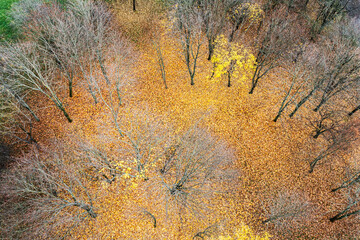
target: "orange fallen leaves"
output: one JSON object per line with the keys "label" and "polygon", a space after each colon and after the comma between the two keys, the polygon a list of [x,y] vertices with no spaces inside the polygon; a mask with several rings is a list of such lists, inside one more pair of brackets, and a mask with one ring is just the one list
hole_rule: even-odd
{"label": "orange fallen leaves", "polygon": [[[149,110],[151,117],[161,116],[164,126],[174,126],[173,134],[180,133],[197,123],[215,135],[227,141],[230,148],[234,149],[237,161],[234,166],[242,173],[237,184],[230,186],[231,193],[220,193],[211,199],[210,217],[199,219],[190,215],[180,217],[176,214],[168,216],[161,207],[162,203],[156,200],[156,196],[147,196],[142,193],[144,179],[136,179],[128,185],[126,176],[116,184],[103,186],[105,191],[99,197],[99,216],[96,220],[80,226],[72,233],[73,239],[189,239],[198,232],[219,221],[226,219],[222,231],[225,237],[248,224],[255,232],[261,232],[267,227],[260,223],[265,217],[262,208],[267,207],[263,200],[276,196],[279,191],[285,189],[290,191],[300,189],[306,193],[309,201],[319,207],[314,221],[308,225],[307,235],[313,237],[331,236],[333,229],[325,221],[325,216],[330,208],[328,188],[329,182],[327,172],[320,176],[307,174],[306,154],[317,149],[308,142],[308,130],[301,120],[294,119],[273,123],[271,119],[277,111],[273,106],[278,100],[279,96],[273,92],[268,92],[266,85],[276,80],[276,76],[269,76],[263,87],[255,95],[248,95],[246,85],[234,83],[229,89],[224,83],[215,83],[208,80],[213,65],[204,59],[199,62],[196,85],[192,86],[188,83],[186,68],[178,52],[179,46],[175,39],[166,33],[166,24],[160,24],[160,44],[163,52],[167,74],[167,82],[169,89],[165,89],[158,69],[155,50],[148,46],[140,45],[139,50],[141,54],[138,63],[136,75],[138,81],[126,89],[124,103],[121,115],[124,126],[129,125],[136,116],[132,115],[134,109]],[[95,105],[85,91],[78,86],[74,86],[74,97],[65,101],[66,107],[74,120],[72,124],[66,123],[56,109],[50,108],[40,110],[41,122],[36,128],[36,135],[43,144],[50,138],[66,139],[70,145],[77,144],[77,139],[82,139],[94,144],[101,142],[106,136],[120,139],[116,131],[112,130],[111,121],[102,102]],[[155,229],[150,216],[144,213],[143,207],[147,211],[155,214],[160,221]],[[107,152],[112,152],[116,146],[106,141],[102,143]],[[300,236],[302,232],[295,232]],[[299,152],[300,147],[304,152]]]}

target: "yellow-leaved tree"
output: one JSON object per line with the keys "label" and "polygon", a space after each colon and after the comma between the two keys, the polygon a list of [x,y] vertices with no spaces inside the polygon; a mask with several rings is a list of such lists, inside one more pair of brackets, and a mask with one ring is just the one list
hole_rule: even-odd
{"label": "yellow-leaved tree", "polygon": [[213,57],[211,61],[214,65],[213,73],[210,78],[214,80],[214,81],[218,81],[221,77],[226,76],[228,81],[228,87],[230,87],[232,78],[234,78],[239,82],[244,84],[245,80],[251,76],[255,68],[256,63],[256,59],[254,55],[249,52],[249,50],[244,47],[240,44],[235,42],[230,42],[224,35],[220,35],[215,41],[215,48]]}

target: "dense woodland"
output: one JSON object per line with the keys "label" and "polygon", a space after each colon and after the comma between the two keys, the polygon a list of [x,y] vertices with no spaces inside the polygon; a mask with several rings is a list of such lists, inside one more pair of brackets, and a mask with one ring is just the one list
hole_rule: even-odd
{"label": "dense woodland", "polygon": [[1,0],[0,5],[0,153],[0,239],[342,239],[360,239],[360,119],[360,37],[359,2],[354,0],[118,0],[111,1],[88,0]]}

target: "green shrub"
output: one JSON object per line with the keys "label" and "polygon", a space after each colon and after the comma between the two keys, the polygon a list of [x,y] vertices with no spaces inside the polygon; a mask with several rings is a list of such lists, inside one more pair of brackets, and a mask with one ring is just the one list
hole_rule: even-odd
{"label": "green shrub", "polygon": [[0,39],[4,39],[9,40],[15,37],[15,32],[14,28],[10,25],[11,20],[8,15],[8,13],[10,9],[12,4],[18,0],[0,0]]}

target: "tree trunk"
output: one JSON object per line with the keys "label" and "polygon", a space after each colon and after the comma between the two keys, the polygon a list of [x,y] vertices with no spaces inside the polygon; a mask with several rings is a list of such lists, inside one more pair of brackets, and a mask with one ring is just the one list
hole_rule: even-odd
{"label": "tree trunk", "polygon": [[133,12],[137,11],[136,10],[136,0],[133,0],[132,2],[133,8]]}
{"label": "tree trunk", "polygon": [[325,131],[317,130],[315,135],[312,137],[316,139]]}
{"label": "tree trunk", "polygon": [[360,109],[360,105],[357,106],[357,107],[352,110],[352,111],[348,113],[348,116],[351,116]]}
{"label": "tree trunk", "polygon": [[73,97],[73,86],[72,88],[73,84],[72,81],[69,81],[69,96],[70,98]]}
{"label": "tree trunk", "polygon": [[281,113],[276,114],[278,115],[273,119],[273,122],[277,122],[277,121],[281,115]]}
{"label": "tree trunk", "polygon": [[253,94],[253,92],[257,84],[259,72],[259,65],[256,65],[256,68],[254,74],[252,78],[252,83],[251,88],[249,92],[249,94]]}
{"label": "tree trunk", "polygon": [[254,88],[255,90],[255,85],[252,85],[251,90],[250,88],[249,94],[253,94]]}
{"label": "tree trunk", "polygon": [[350,180],[346,181],[343,183],[342,184],[342,185],[336,188],[331,190],[331,192],[334,192],[340,189],[349,187],[350,186],[360,181],[360,174],[358,173],[359,175],[351,178]]}
{"label": "tree trunk", "polygon": [[228,72],[228,85],[226,86],[231,87],[231,74],[232,73]]}
{"label": "tree trunk", "polygon": [[[329,219],[331,221],[329,222],[334,222],[350,216],[353,215],[360,213],[360,210],[355,211],[348,213],[346,213],[349,209],[350,208],[346,208],[345,210],[339,213],[333,217]],[[344,214],[345,212],[346,214]]]}
{"label": "tree trunk", "polygon": [[292,113],[289,116],[291,119],[294,115],[303,104],[312,96],[316,89],[315,88],[311,90],[309,94],[302,99],[296,106]]}
{"label": "tree trunk", "polygon": [[317,112],[320,108],[326,101],[326,98],[322,98],[320,102],[316,107],[316,108],[313,109],[313,111]]}
{"label": "tree trunk", "polygon": [[214,44],[212,40],[208,40],[208,49],[209,51],[207,60],[208,60],[210,61],[212,57],[214,50]]}
{"label": "tree trunk", "polygon": [[234,35],[235,31],[234,30],[230,33],[229,38],[229,42],[232,42],[233,40]]}
{"label": "tree trunk", "polygon": [[229,36],[229,40],[230,44],[234,39],[234,35],[235,33],[239,28],[241,23],[237,22],[235,26],[232,30]]}
{"label": "tree trunk", "polygon": [[32,110],[28,104],[19,96],[15,93],[11,92],[15,98],[19,101],[22,106],[29,111],[31,115],[35,118],[35,120],[39,122],[40,120],[37,116]]}
{"label": "tree trunk", "polygon": [[262,221],[263,224],[267,223],[282,217],[280,214],[279,216],[275,216],[265,219],[267,220]]}
{"label": "tree trunk", "polygon": [[37,116],[28,105],[24,102],[20,103],[26,108],[35,119],[35,120],[39,122],[40,120]]}
{"label": "tree trunk", "polygon": [[228,76],[228,87],[231,87],[231,80],[232,74],[234,70],[234,67],[236,63],[236,60],[232,60],[230,64],[229,68],[227,72]]}
{"label": "tree trunk", "polygon": [[323,151],[319,156],[314,159],[310,164],[310,168],[309,173],[312,173],[315,167],[318,162],[319,161],[323,158],[325,157],[325,153]]}
{"label": "tree trunk", "polygon": [[165,89],[169,89],[168,88],[166,80],[165,70],[162,71],[162,76],[165,88]]}
{"label": "tree trunk", "polygon": [[32,124],[30,121],[29,126],[30,124],[29,129],[30,130],[27,130],[22,126],[19,124],[16,125],[27,135],[29,140],[25,139],[22,139],[18,137],[17,138],[22,140],[30,144],[35,143],[35,146],[38,147],[38,142],[33,138],[32,131]]}
{"label": "tree trunk", "polygon": [[80,204],[80,208],[84,209],[92,218],[96,218],[97,216],[98,215],[94,212],[92,207],[87,204]]}
{"label": "tree trunk", "polygon": [[57,105],[60,110],[61,110],[68,121],[69,122],[71,123],[73,121],[68,114],[63,106],[59,105]]}
{"label": "tree trunk", "polygon": [[194,85],[194,71],[193,73],[191,69],[190,48],[190,33],[188,31],[184,34],[186,34],[185,39],[185,61],[187,66],[191,81],[191,85]]}
{"label": "tree trunk", "polygon": [[280,117],[287,106],[289,104],[284,102],[286,101],[286,100],[288,96],[283,100],[283,101],[276,116],[273,120],[273,122],[277,122],[277,121]]}
{"label": "tree trunk", "polygon": [[309,0],[305,0],[304,5],[303,3],[303,7],[304,11],[306,11],[308,3],[309,3]]}

